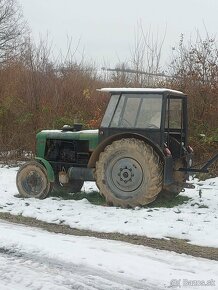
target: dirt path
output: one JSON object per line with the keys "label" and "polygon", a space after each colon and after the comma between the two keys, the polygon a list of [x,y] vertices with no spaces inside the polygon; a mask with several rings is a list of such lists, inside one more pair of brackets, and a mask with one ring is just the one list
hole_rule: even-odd
{"label": "dirt path", "polygon": [[179,253],[183,253],[189,255],[210,259],[218,261],[218,248],[200,246],[189,244],[186,240],[176,239],[175,238],[163,239],[150,238],[145,236],[131,235],[127,235],[116,233],[105,233],[86,230],[75,229],[65,225],[58,225],[41,221],[31,218],[20,216],[12,215],[9,213],[4,213],[0,212],[0,219],[5,220],[11,222],[39,228],[46,230],[50,232],[67,234],[71,235],[80,236],[87,236],[94,237],[102,239],[115,240],[121,241],[133,244],[146,246],[158,249],[163,250],[173,251]]}

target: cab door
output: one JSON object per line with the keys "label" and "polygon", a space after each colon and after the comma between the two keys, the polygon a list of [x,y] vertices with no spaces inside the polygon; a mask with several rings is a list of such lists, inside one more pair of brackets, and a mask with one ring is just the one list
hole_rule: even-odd
{"label": "cab door", "polygon": [[178,158],[184,155],[184,149],[187,145],[187,121],[188,123],[187,116],[187,101],[185,96],[168,96],[167,101],[166,107],[165,130],[165,141],[171,152],[174,158]]}

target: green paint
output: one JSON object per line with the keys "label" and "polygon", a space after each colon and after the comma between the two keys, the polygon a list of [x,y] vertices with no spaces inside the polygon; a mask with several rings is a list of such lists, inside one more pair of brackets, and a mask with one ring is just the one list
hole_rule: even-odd
{"label": "green paint", "polygon": [[37,134],[36,137],[36,156],[39,157],[43,158],[44,157],[46,142],[46,135],[41,133],[41,132]]}
{"label": "green paint", "polygon": [[36,141],[36,156],[39,157],[43,158],[44,157],[46,142],[47,139],[51,139],[70,140],[88,140],[89,142],[89,150],[93,150],[97,147],[98,143],[98,130],[86,130],[75,132],[68,131],[54,130],[43,130],[37,134]]}
{"label": "green paint", "polygon": [[54,182],[55,180],[54,172],[50,164],[47,160],[44,159],[39,157],[35,157],[36,160],[41,162],[45,167],[46,168],[49,182]]}

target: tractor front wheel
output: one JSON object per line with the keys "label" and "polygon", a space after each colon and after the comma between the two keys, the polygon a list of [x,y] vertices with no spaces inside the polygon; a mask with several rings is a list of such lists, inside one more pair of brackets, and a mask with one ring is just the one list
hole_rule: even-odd
{"label": "tractor front wheel", "polygon": [[49,194],[51,187],[51,185],[48,179],[47,172],[43,165],[36,161],[30,161],[21,166],[17,174],[16,178],[16,182],[19,193],[22,197],[31,197],[43,199],[44,198]]}
{"label": "tractor front wheel", "polygon": [[98,162],[96,164],[96,182],[101,194],[105,197],[108,204],[111,205],[124,207],[132,207],[144,205],[150,203],[155,200],[162,188],[163,176],[163,167],[158,155],[151,146],[140,140],[132,138],[128,138],[115,141],[106,147],[104,151],[100,155]]}

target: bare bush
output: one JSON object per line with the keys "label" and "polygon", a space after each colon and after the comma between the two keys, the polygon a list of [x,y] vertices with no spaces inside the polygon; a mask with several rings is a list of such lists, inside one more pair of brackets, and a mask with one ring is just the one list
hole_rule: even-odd
{"label": "bare bush", "polygon": [[72,125],[75,120],[82,122],[87,127],[97,126],[102,115],[102,109],[105,105],[105,98],[101,98],[96,93],[96,89],[102,86],[102,82],[97,75],[95,67],[81,62],[82,63],[74,63],[70,54],[68,59],[64,58],[64,63],[53,61],[51,55],[51,48],[46,41],[40,42],[38,46],[34,45],[29,38],[21,54],[12,60],[6,62],[4,66],[0,67],[0,151],[5,152],[12,150],[19,152],[34,151],[35,147],[35,136],[38,131],[45,129],[61,128],[64,124],[68,124]]}
{"label": "bare bush", "polygon": [[170,73],[176,77],[170,83],[170,85],[185,92],[189,95],[191,129],[196,133],[200,133],[200,131],[209,131],[217,130],[218,118],[218,49],[216,43],[216,39],[208,36],[203,40],[198,32],[195,40],[185,45],[184,42],[183,36],[181,36],[179,47],[175,50],[173,59],[170,66]]}
{"label": "bare bush", "polygon": [[[181,35],[180,42],[177,48],[174,48],[173,58],[169,68],[169,73],[175,76],[168,83],[167,85],[176,89],[184,91],[188,95],[189,109],[189,117],[190,141],[195,149],[195,157],[198,162],[207,160],[210,157],[218,150],[218,144],[214,142],[218,135],[218,55],[218,51],[216,39],[207,34],[205,38],[202,38],[199,32],[196,33],[196,38],[187,43],[185,43],[183,35]],[[203,133],[207,136],[203,139],[199,139],[199,133]],[[214,173],[218,171],[218,166],[216,163],[213,168]]]}

